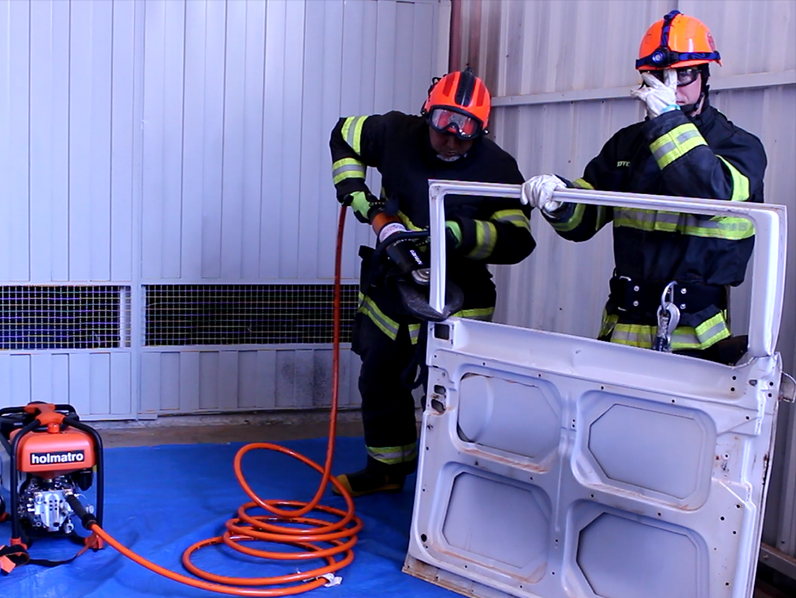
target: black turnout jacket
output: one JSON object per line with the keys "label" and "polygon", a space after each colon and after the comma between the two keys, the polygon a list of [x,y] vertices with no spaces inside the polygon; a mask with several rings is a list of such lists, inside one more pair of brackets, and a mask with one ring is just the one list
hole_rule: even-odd
{"label": "black turnout jacket", "polygon": [[[690,303],[684,299],[679,327],[673,336],[672,349],[704,349],[731,334],[727,325],[725,287],[741,284],[753,248],[754,231],[750,221],[738,218],[566,204],[548,219],[560,236],[575,241],[587,240],[608,223],[613,222],[615,273],[600,335],[615,342],[649,347],[655,331],[654,306],[667,282],[676,281],[683,298],[692,290]],[[678,109],[632,125],[617,132],[587,166],[582,178],[572,182],[572,186],[599,190],[741,201],[762,202],[766,155],[759,139],[730,122],[721,112],[709,105],[706,98],[702,113],[690,119]],[[632,300],[636,286],[647,292],[646,309],[634,310]]]}
{"label": "black turnout jacket", "polygon": [[[430,143],[428,125],[424,118],[394,111],[383,115],[341,118],[331,133],[330,145],[333,163],[333,176],[339,200],[353,207],[358,219],[368,222],[381,209],[397,215],[409,230],[427,229],[429,222],[428,179],[521,184],[523,178],[513,157],[488,138],[477,139],[467,155],[449,163],[437,157]],[[495,288],[486,264],[509,264],[519,262],[530,254],[535,244],[530,232],[529,209],[515,199],[451,195],[446,198],[446,220],[457,224],[461,233],[461,242],[454,252],[448,251],[447,263],[448,279],[464,290],[465,302],[459,316],[490,319],[495,305]],[[360,310],[368,314],[385,333],[394,338],[400,324],[407,323],[416,329],[417,322],[404,312],[393,287],[376,285],[364,289]],[[375,167],[381,175],[382,188],[378,198],[371,195],[365,182],[366,167]]]}

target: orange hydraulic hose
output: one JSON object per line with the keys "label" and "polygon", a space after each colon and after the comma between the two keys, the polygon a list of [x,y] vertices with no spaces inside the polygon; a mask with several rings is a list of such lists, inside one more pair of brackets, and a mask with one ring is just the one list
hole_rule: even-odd
{"label": "orange hydraulic hose", "polygon": [[[234,460],[234,469],[237,480],[251,500],[239,507],[236,518],[227,520],[225,534],[197,542],[184,551],[182,559],[184,567],[199,579],[170,571],[140,556],[118,542],[96,523],[89,524],[89,529],[125,556],[152,571],[170,579],[190,586],[214,592],[236,596],[275,597],[299,594],[324,585],[329,582],[323,575],[336,572],[353,561],[353,549],[363,522],[354,514],[353,501],[347,491],[331,474],[335,443],[339,384],[340,307],[341,287],[341,256],[346,207],[341,206],[336,249],[333,314],[333,369],[331,414],[325,465],[322,467],[308,458],[290,449],[270,443],[253,443],[243,446],[237,453]],[[243,456],[250,451],[259,449],[273,450],[292,456],[322,474],[322,480],[311,502],[266,500],[259,498],[246,481],[241,466]],[[198,568],[191,561],[192,554],[202,548],[222,543],[241,553],[272,560],[302,560],[321,559],[326,561],[326,566],[282,576],[254,578],[242,578],[216,575]],[[346,503],[346,511],[318,504],[329,482],[342,494]],[[253,541],[276,542],[300,548],[305,552],[276,552],[254,549],[240,544]],[[337,522],[304,516],[314,511],[337,517]],[[299,585],[269,589],[241,587],[293,584]],[[259,507],[270,515],[250,515],[248,510]]]}

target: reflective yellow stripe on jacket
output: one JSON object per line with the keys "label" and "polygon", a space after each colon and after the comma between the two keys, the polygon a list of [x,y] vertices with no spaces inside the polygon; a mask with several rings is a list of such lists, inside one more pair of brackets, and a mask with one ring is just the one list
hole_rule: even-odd
{"label": "reflective yellow stripe on jacket", "polygon": [[475,246],[467,255],[468,258],[476,260],[485,259],[491,255],[497,240],[497,231],[495,227],[491,222],[476,220],[475,222],[476,242]]}
{"label": "reflective yellow stripe on jacket", "polygon": [[361,162],[354,158],[343,158],[333,163],[332,167],[333,183],[336,185],[344,180],[351,179],[359,179],[364,180],[366,176],[366,166]]}
{"label": "reflective yellow stripe on jacket", "polygon": [[366,116],[356,116],[346,118],[341,129],[341,133],[343,138],[349,146],[353,149],[356,154],[361,154],[361,137],[363,124],[368,117]]}
{"label": "reflective yellow stripe on jacket", "polygon": [[700,218],[694,215],[681,213],[623,208],[614,208],[614,225],[646,231],[675,232],[692,236],[730,240],[740,240],[754,236],[754,228],[751,222],[744,218],[728,217]]}
{"label": "reflective yellow stripe on jacket", "polygon": [[505,222],[510,223],[520,228],[530,231],[530,223],[529,219],[521,209],[507,209],[497,211],[492,215],[491,220],[495,222]]}
{"label": "reflective yellow stripe on jacket", "polygon": [[[581,224],[585,211],[586,206],[583,204],[576,204],[573,215],[568,220],[559,222],[551,222],[554,229],[561,232],[567,232],[576,228]],[[604,206],[596,206],[597,214],[595,228],[595,232],[599,230],[607,222],[608,216],[608,209]],[[595,188],[589,182],[582,178],[573,181],[575,188],[592,190]]]}
{"label": "reflective yellow stripe on jacket", "polygon": [[744,175],[734,166],[722,156],[717,156],[719,158],[730,173],[733,184],[733,190],[730,199],[732,201],[747,201],[750,197],[750,185],[748,177]]}
{"label": "reflective yellow stripe on jacket", "polygon": [[650,144],[650,149],[655,160],[661,170],[696,147],[707,144],[696,126],[692,123],[687,123],[679,126],[664,134]]}

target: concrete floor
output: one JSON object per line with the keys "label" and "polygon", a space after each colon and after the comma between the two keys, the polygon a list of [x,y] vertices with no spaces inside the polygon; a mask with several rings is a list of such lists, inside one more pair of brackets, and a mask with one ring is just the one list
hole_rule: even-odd
{"label": "concrete floor", "polygon": [[[150,421],[124,422],[94,422],[89,424],[99,431],[105,447],[146,446],[165,444],[225,443],[232,442],[276,442],[297,439],[327,437],[329,427],[327,412],[309,413],[284,412],[280,413],[213,416],[193,416],[163,417]],[[338,417],[337,436],[359,436],[363,435],[361,419],[358,412],[341,412]],[[794,594],[788,590],[782,591],[762,578],[757,580],[753,598],[793,598]]]}
{"label": "concrete floor", "polygon": [[[89,422],[100,434],[104,447],[147,446],[166,444],[188,444],[242,442],[276,442],[289,440],[327,437],[329,430],[328,412],[297,413],[292,411],[282,413],[160,417],[156,420],[127,422]],[[339,413],[336,430],[337,436],[361,436],[363,432],[359,412],[348,412]]]}

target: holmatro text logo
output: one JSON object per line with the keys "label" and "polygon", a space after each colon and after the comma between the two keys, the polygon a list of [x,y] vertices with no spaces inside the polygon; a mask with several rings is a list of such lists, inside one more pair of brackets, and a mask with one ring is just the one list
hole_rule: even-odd
{"label": "holmatro text logo", "polygon": [[79,463],[85,460],[85,452],[81,450],[79,451],[65,451],[57,452],[31,453],[30,460],[30,465],[43,465],[58,464]]}

